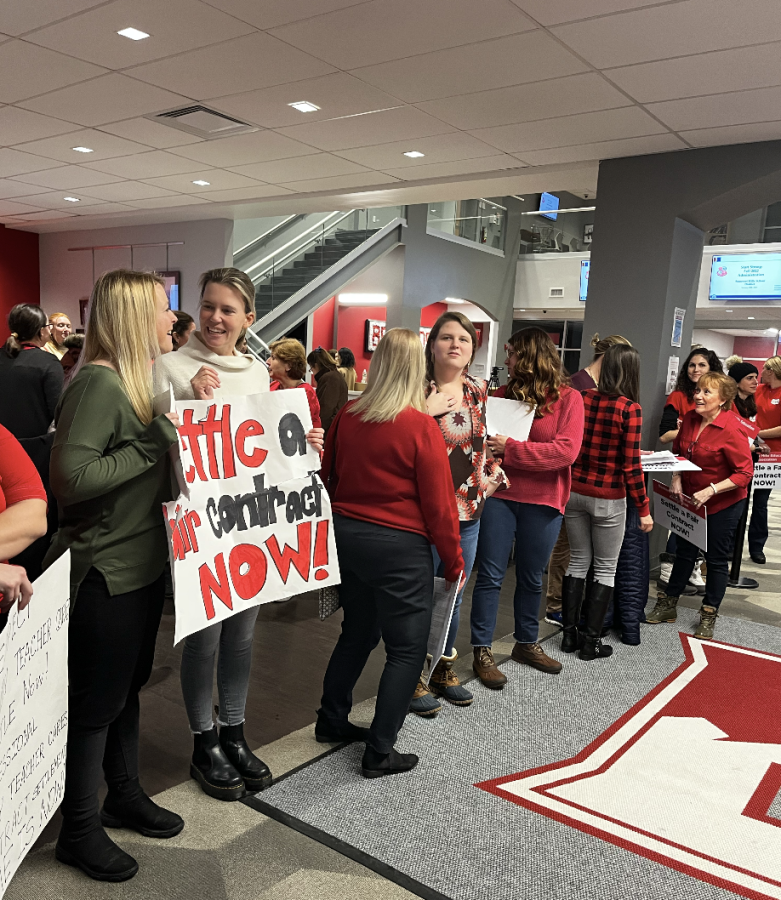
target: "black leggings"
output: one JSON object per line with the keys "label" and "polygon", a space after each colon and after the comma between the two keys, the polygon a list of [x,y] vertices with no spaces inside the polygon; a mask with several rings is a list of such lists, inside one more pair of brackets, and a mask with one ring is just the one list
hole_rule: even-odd
{"label": "black leggings", "polygon": [[139,692],[148,679],[153,665],[156,638],[164,600],[163,574],[152,584],[131,592],[110,596],[104,577],[92,567],[81,584],[70,616],[68,665],[69,677],[69,724],[64,798],[61,809],[64,819],[63,827],[71,837],[78,838],[100,827],[98,796],[102,768],[109,788],[119,790],[138,784]]}

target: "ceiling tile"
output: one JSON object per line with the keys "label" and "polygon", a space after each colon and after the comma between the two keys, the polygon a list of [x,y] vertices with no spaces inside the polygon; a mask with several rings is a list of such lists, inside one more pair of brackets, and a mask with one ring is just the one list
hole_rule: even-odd
{"label": "ceiling tile", "polygon": [[102,4],[106,0],[35,0],[35,2],[7,2],[0,4],[0,32],[12,35],[19,35],[48,24]]}
{"label": "ceiling tile", "polygon": [[[121,0],[114,1],[38,31],[26,38],[32,42],[111,69],[126,68],[221,41],[230,40],[253,31],[252,27],[198,0]],[[130,25],[148,33],[148,39],[135,42],[116,33]]]}
{"label": "ceiling tile", "polygon": [[23,215],[24,222],[38,223],[39,222],[51,221],[68,218],[75,217],[75,213],[70,213],[63,211],[49,210],[47,211],[35,212]]}
{"label": "ceiling tile", "polygon": [[[147,183],[182,193],[210,196],[213,191],[225,190],[237,188],[249,189],[258,186],[258,182],[243,175],[221,169],[207,169],[194,171],[184,175],[176,175],[147,179]],[[193,184],[197,180],[210,182],[207,186]]]}
{"label": "ceiling tile", "polygon": [[455,175],[488,172],[511,168],[521,168],[524,164],[519,160],[512,156],[504,154],[426,165],[411,166],[402,168],[388,168],[383,171],[402,180],[420,180],[453,176]]}
{"label": "ceiling tile", "polygon": [[517,6],[526,12],[542,25],[547,26],[620,12],[659,4],[659,0],[589,0],[587,5],[581,0],[510,0]]}
{"label": "ceiling tile", "polygon": [[781,121],[750,124],[681,131],[681,136],[688,142],[696,147],[702,147],[749,142],[755,142],[781,139]]}
{"label": "ceiling tile", "polygon": [[91,78],[104,73],[105,69],[23,41],[15,40],[0,45],[0,103],[11,103]]}
{"label": "ceiling tile", "polygon": [[[460,132],[452,133],[419,139],[412,141],[401,141],[350,150],[339,151],[337,155],[368,167],[385,171],[394,168],[417,167],[466,159],[474,157],[483,157],[495,155],[495,148],[467,134]],[[423,158],[408,158],[403,153],[416,150],[425,154]]]}
{"label": "ceiling tile", "polygon": [[7,199],[21,197],[28,197],[33,194],[46,192],[47,188],[38,186],[34,186],[9,179],[0,179],[0,199]]}
{"label": "ceiling tile", "polygon": [[235,136],[217,140],[205,141],[199,144],[173,150],[175,154],[208,165],[219,167],[235,166],[278,159],[314,154],[318,150],[271,131],[261,131],[248,134]]}
{"label": "ceiling tile", "polygon": [[166,149],[204,142],[200,138],[144,118],[132,118],[102,125],[98,131],[114,135],[158,149]]}
{"label": "ceiling tile", "polygon": [[193,205],[204,205],[211,202],[202,198],[182,195],[178,195],[171,197],[162,197],[127,201],[128,205],[137,209],[153,209],[175,207]]}
{"label": "ceiling tile", "polygon": [[461,129],[471,129],[558,117],[595,110],[623,107],[631,104],[624,94],[612,86],[598,73],[588,73],[541,82],[531,86],[523,85],[421,103],[419,108]]}
{"label": "ceiling tile", "polygon": [[[65,190],[57,190],[22,198],[25,202],[40,209],[64,209],[74,213],[79,208],[103,204],[100,200],[86,196],[77,191]],[[72,196],[78,198],[79,204],[64,200],[65,196]]]}
{"label": "ceiling tile", "polygon": [[20,215],[38,211],[48,208],[48,204],[42,204],[38,206],[31,205],[12,200],[0,200],[0,215],[7,216]]}
{"label": "ceiling tile", "polygon": [[290,181],[335,176],[370,171],[364,167],[344,159],[325,153],[315,155],[236,167],[234,171],[263,182],[274,184]]}
{"label": "ceiling tile", "polygon": [[757,88],[781,84],[781,43],[772,43],[764,45],[706,53],[609,70],[607,77],[637,100],[644,103]]}
{"label": "ceiling tile", "polygon": [[254,33],[223,44],[203,48],[128,70],[128,74],[143,81],[202,100],[279,84],[290,81],[292,74],[303,79],[335,71],[331,65],[299,51],[266,34]]}
{"label": "ceiling tile", "polygon": [[[52,138],[17,145],[15,149],[33,153],[49,158],[68,163],[95,161],[149,150],[148,146],[121,138],[92,129],[82,129]],[[86,154],[73,150],[78,146],[90,148],[93,152]]]}
{"label": "ceiling tile", "polygon": [[761,89],[655,103],[647,105],[647,109],[676,131],[723,126],[746,124],[781,119],[781,86]]}
{"label": "ceiling tile", "polygon": [[555,27],[553,31],[566,45],[597,67],[604,68],[767,42],[781,39],[781,17],[777,3],[772,0],[741,0],[740,4],[729,0],[686,0],[618,14],[610,17]]}
{"label": "ceiling tile", "polygon": [[588,67],[546,33],[537,31],[523,33],[358,69],[354,70],[352,74],[408,102],[416,102],[537,81],[587,71]]}
{"label": "ceiling tile", "polygon": [[0,148],[0,178],[60,167],[60,163],[30,154],[7,148]]}
{"label": "ceiling tile", "polygon": [[172,198],[176,196],[175,192],[157,186],[153,186],[134,181],[124,181],[116,183],[86,188],[86,192],[89,196],[108,201],[121,202],[154,198]]}
{"label": "ceiling tile", "polygon": [[15,180],[58,190],[73,190],[91,185],[105,184],[121,180],[115,176],[73,165],[67,165],[54,169],[15,176]]}
{"label": "ceiling tile", "polygon": [[360,4],[365,0],[318,0],[314,10],[312,0],[208,0],[206,1],[241,20],[250,23],[259,29],[264,30],[310,17],[314,14],[319,14]]}
{"label": "ceiling tile", "polygon": [[199,163],[172,154],[162,150],[152,150],[139,154],[98,161],[85,165],[89,168],[130,179],[143,179],[181,174],[194,171],[201,167]]}
{"label": "ceiling tile", "polygon": [[88,215],[92,216],[131,211],[134,209],[126,204],[102,202],[95,207],[89,206],[85,207],[83,212],[77,211],[78,215]]}
{"label": "ceiling tile", "polygon": [[141,82],[121,74],[111,73],[81,84],[54,91],[32,100],[23,101],[20,105],[28,109],[51,115],[58,115],[82,126],[94,126],[123,119],[171,109],[189,103],[190,99]]}
{"label": "ceiling tile", "polygon": [[[348,74],[340,72],[315,78],[215,99],[212,105],[225,112],[266,128],[275,128],[317,121],[324,119],[358,114],[399,105],[399,99]],[[304,114],[290,107],[289,103],[302,101],[306,100],[320,107],[319,111]]]}
{"label": "ceiling tile", "polygon": [[74,125],[69,122],[10,106],[0,108],[0,144],[7,146],[35,140],[74,130]]}
{"label": "ceiling tile", "polygon": [[355,7],[318,16],[273,30],[273,34],[288,43],[344,69],[355,68],[534,29],[535,24],[506,0],[428,0],[374,0]]}
{"label": "ceiling tile", "polygon": [[536,151],[526,151],[519,156],[522,160],[533,166],[563,163],[578,162],[584,160],[597,160],[686,149],[686,144],[674,135],[668,133],[621,140],[609,141]]}
{"label": "ceiling tile", "polygon": [[215,202],[230,202],[279,196],[292,192],[277,185],[262,185],[258,184],[254,187],[228,190],[213,191],[208,194],[208,199]]}
{"label": "ceiling tile", "polygon": [[595,142],[601,140],[614,140],[665,132],[664,128],[650,116],[636,106],[614,110],[602,111],[534,122],[476,130],[474,135],[499,149],[509,152],[521,153],[526,150],[537,150]]}
{"label": "ceiling tile", "polygon": [[324,150],[338,150],[389,142],[395,139],[410,140],[454,131],[452,127],[414,107],[403,106],[397,108],[373,113],[299,125],[279,130],[285,135]]}
{"label": "ceiling tile", "polygon": [[351,188],[368,188],[395,182],[399,180],[384,173],[372,173],[372,175],[349,175],[298,181],[284,184],[284,187],[296,192],[303,193],[346,189]]}

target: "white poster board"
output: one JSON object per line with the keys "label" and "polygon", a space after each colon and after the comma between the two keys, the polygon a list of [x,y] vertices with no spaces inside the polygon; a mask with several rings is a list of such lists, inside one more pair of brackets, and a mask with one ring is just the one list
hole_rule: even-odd
{"label": "white poster board", "polygon": [[753,489],[765,489],[776,490],[781,489],[781,452],[772,452],[768,454],[760,455],[759,460],[754,466]]}
{"label": "white poster board", "polygon": [[312,589],[340,583],[340,579],[329,497],[318,475],[321,459],[304,438],[312,426],[307,396],[303,390],[288,390],[248,396],[225,397],[211,401],[184,401],[174,404],[182,422],[177,434],[185,486],[178,499],[164,505],[176,607],[175,643],[195,632],[253,606],[290,597]]}
{"label": "white poster board", "polygon": [[696,507],[690,498],[684,496],[681,502],[674,498],[670,492],[668,487],[655,479],[653,483],[654,503],[654,522],[674,532],[704,551],[707,549],[707,515],[705,507]]}
{"label": "white poster board", "polygon": [[448,591],[446,579],[438,577],[434,578],[432,618],[429,636],[427,644],[427,655],[431,657],[428,670],[424,670],[421,677],[427,685],[432,672],[448,648],[445,646],[451,623],[457,596],[463,581],[463,572],[456,581],[452,585]]}
{"label": "white poster board", "polygon": [[502,435],[522,442],[527,440],[533,423],[535,407],[531,404],[522,402],[512,399],[493,397],[488,397],[486,404],[486,420],[487,432],[488,436]]}
{"label": "white poster board", "polygon": [[0,898],[4,894],[13,875],[62,801],[65,777],[66,742],[68,721],[67,671],[70,567],[70,553],[65,553],[33,584],[34,594],[28,606],[21,612],[14,605],[0,639]]}

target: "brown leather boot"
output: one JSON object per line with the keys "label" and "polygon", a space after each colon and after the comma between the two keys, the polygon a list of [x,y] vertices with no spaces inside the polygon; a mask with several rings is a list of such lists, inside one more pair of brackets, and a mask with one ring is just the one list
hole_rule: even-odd
{"label": "brown leather boot", "polygon": [[511,655],[514,661],[528,665],[545,673],[556,674],[560,672],[563,667],[561,663],[547,656],[538,642],[524,644],[516,642]]}
{"label": "brown leather boot", "polygon": [[497,667],[490,647],[474,647],[473,670],[485,687],[492,689],[502,689],[507,682],[507,678]]}

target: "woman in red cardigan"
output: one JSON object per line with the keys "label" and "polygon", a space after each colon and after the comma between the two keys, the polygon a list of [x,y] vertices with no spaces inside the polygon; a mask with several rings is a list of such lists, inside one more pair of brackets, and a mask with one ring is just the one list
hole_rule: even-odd
{"label": "woman in red cardigan", "polygon": [[[580,647],[580,659],[589,660],[612,655],[612,647],[602,645],[600,638],[603,621],[612,601],[617,563],[624,536],[627,511],[626,498],[629,494],[640,514],[640,529],[649,533],[653,527],[640,459],[640,446],[642,430],[642,411],[638,402],[639,388],[639,354],[631,345],[615,344],[604,353],[598,389],[584,391],[585,423],[583,443],[578,457],[572,468],[572,491],[565,512],[571,557],[562,588],[563,631],[562,650],[572,652]],[[584,635],[578,633],[584,587],[593,560],[594,571]]]}
{"label": "woman in red cardigan", "polygon": [[[737,383],[723,374],[711,372],[700,377],[695,394],[695,410],[685,415],[674,443],[674,452],[691,460],[701,471],[674,473],[671,485],[672,494],[689,496],[697,506],[705,506],[707,511],[706,589],[701,610],[701,620],[694,633],[696,638],[709,639],[713,637],[718,609],[726,591],[736,530],[747,497],[747,487],[753,475],[753,465],[749,443],[737,417],[725,414],[731,407],[737,392]],[[659,593],[656,605],[645,621],[651,624],[676,621],[678,600],[688,580],[698,553],[698,547],[677,535],[677,553],[666,593]]]}
{"label": "woman in red cardigan", "polygon": [[527,328],[512,335],[506,347],[509,384],[496,395],[535,405],[534,421],[527,441],[521,442],[504,435],[493,435],[486,441],[494,456],[503,458],[502,466],[511,487],[487,499],[482,517],[477,556],[478,572],[472,600],[471,625],[474,652],[473,669],[487,688],[503,688],[507,678],[495,665],[491,649],[501,589],[514,539],[516,548],[516,584],[514,602],[516,643],[511,658],[547,673],[559,673],[562,664],[546,655],[538,643],[538,633],[543,571],[559,534],[563,511],[570,495],[570,467],[578,456],[583,436],[583,401],[580,392],[567,386],[558,353],[549,336],[539,328]]}
{"label": "woman in red cardigan", "polygon": [[[427,413],[424,392],[424,356],[418,333],[396,327],[385,334],[374,353],[367,388],[360,399],[341,409],[328,432],[321,472],[331,498],[341,578],[339,593],[344,615],[342,631],[327,668],[315,735],[320,742],[366,740],[361,772],[367,779],[409,771],[419,762],[415,754],[400,754],[393,748],[425,661],[432,611],[434,569],[431,548],[433,543],[444,565],[444,577],[449,584],[458,580],[464,568],[460,544],[459,520],[445,442],[437,422]],[[353,689],[369,656],[382,637],[387,658],[379,686],[374,719],[368,732],[349,723]]]}

